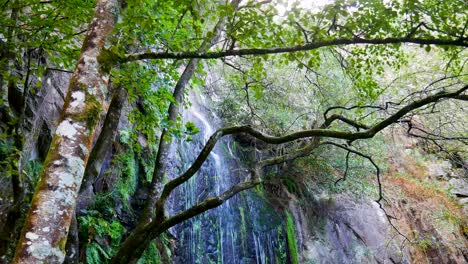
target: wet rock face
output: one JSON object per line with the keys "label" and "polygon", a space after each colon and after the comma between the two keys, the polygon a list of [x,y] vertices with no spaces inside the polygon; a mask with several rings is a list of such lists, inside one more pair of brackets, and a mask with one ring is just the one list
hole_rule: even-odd
{"label": "wet rock face", "polygon": [[[395,238],[383,212],[375,202],[369,199],[360,199],[343,194],[330,197],[318,197],[306,210],[308,216],[296,220],[296,227],[302,228],[302,263],[409,263],[406,252],[399,249],[398,244],[402,239]],[[290,210],[305,210],[300,208],[292,208],[290,203]]]}
{"label": "wet rock face", "polygon": [[23,126],[25,130],[25,147],[24,156],[25,160],[38,158],[43,161],[47,152],[57,125],[57,121],[63,107],[65,96],[67,93],[68,85],[71,75],[70,73],[53,71],[49,70],[44,74],[43,78],[42,86],[33,96],[29,96],[26,101],[26,108],[25,112],[26,116]]}
{"label": "wet rock face", "polygon": [[455,195],[458,199],[459,203],[463,208],[463,212],[465,216],[468,216],[468,178],[453,178],[449,180],[449,184],[452,186],[451,193]]}
{"label": "wet rock face", "polygon": [[357,200],[344,195],[335,197],[335,203],[327,209],[328,217],[326,228],[326,236],[331,248],[330,254],[326,255],[322,255],[320,259],[336,260],[337,262],[344,263],[353,259],[355,263],[376,263],[395,262],[400,263],[405,262],[402,257],[403,253],[399,251],[390,239],[391,235],[391,231],[383,212],[380,209],[378,204],[370,200]]}

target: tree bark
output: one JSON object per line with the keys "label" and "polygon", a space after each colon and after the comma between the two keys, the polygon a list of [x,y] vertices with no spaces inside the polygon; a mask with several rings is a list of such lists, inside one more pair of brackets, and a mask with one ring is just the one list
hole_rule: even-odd
{"label": "tree bark", "polygon": [[77,208],[77,213],[81,209],[85,209],[94,196],[95,192],[93,185],[100,173],[108,152],[111,147],[116,135],[121,115],[121,111],[127,99],[127,91],[121,87],[116,87],[117,90],[111,101],[105,120],[98,138],[93,148],[89,157],[89,162],[87,163],[79,193]]}
{"label": "tree bark", "polygon": [[28,213],[15,254],[14,263],[63,263],[65,256],[65,248],[69,227],[73,216],[76,200],[90,151],[93,135],[97,125],[98,118],[102,112],[106,110],[107,89],[109,78],[109,63],[103,55],[105,40],[113,31],[119,10],[118,0],[97,0],[94,16],[83,44],[80,57],[75,71],[71,80],[63,111],[43,168],[40,181],[33,196],[31,207]]}

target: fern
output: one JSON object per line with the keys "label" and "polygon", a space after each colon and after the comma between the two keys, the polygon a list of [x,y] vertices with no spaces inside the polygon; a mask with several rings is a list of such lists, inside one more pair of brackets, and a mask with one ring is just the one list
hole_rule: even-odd
{"label": "fern", "polygon": [[138,179],[138,164],[135,159],[133,150],[131,148],[128,151],[118,156],[116,161],[117,163],[117,168],[119,171],[119,179],[116,188],[122,200],[123,204],[126,209],[130,208],[129,204],[130,198],[135,192],[137,187]]}
{"label": "fern", "polygon": [[107,263],[110,259],[112,256],[96,242],[93,242],[88,245],[86,252],[86,260],[88,264],[96,264]]}
{"label": "fern", "polygon": [[156,246],[155,242],[151,242],[140,259],[138,260],[137,264],[152,264],[161,263],[159,252]]}
{"label": "fern", "polygon": [[[111,258],[115,252],[126,229],[117,221],[109,221],[99,216],[99,212],[91,210],[92,211],[84,211],[89,214],[78,218],[81,227],[80,231],[82,236],[88,238],[88,243],[86,246],[86,259],[87,263],[107,263]],[[111,246],[103,246],[96,242],[103,239],[111,240]]]}

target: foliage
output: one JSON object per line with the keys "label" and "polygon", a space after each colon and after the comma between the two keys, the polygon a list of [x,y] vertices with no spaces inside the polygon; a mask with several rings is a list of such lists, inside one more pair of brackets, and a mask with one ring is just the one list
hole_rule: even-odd
{"label": "foliage", "polygon": [[36,186],[36,184],[39,179],[40,174],[42,170],[42,163],[37,160],[29,160],[24,169],[24,174],[27,178],[27,182],[32,186]]}
{"label": "foliage", "polygon": [[145,264],[156,263],[160,263],[160,257],[159,252],[156,246],[155,242],[151,242],[148,246],[147,248],[140,259],[138,260],[137,264]]}
{"label": "foliage", "polygon": [[[108,221],[101,217],[98,211],[85,211],[87,215],[79,217],[78,219],[81,229],[80,228],[81,237],[87,238],[86,246],[86,263],[107,263],[114,253],[125,231],[124,227],[116,220]],[[104,240],[108,240],[111,244],[102,243]]]}
{"label": "foliage", "polygon": [[[124,65],[118,69],[112,69],[112,75],[114,83],[126,89],[128,93],[129,102],[134,105],[132,111],[129,115],[129,120],[135,127],[130,135],[132,142],[137,142],[138,132],[141,133],[146,137],[150,144],[155,144],[157,139],[156,134],[158,130],[167,127],[168,124],[163,121],[167,119],[166,113],[169,103],[174,101],[170,90],[174,83],[171,73],[176,68],[165,67],[165,63],[152,65],[137,63],[130,63]],[[168,74],[159,75],[158,71],[162,71]],[[140,148],[135,144],[136,150]]]}
{"label": "foliage", "polygon": [[[74,66],[75,62],[80,50],[80,44],[86,31],[86,24],[90,20],[95,2],[91,0],[51,1],[44,2],[31,0],[15,0],[11,1],[4,1],[0,10],[0,41],[2,49],[2,56],[0,62],[1,67],[0,75],[4,77],[7,81],[17,82],[21,75],[12,71],[13,69],[4,66],[8,64],[6,59],[13,55],[17,65],[27,65],[29,74],[34,74],[40,77],[47,66],[42,63],[38,60],[31,60],[31,56],[38,56],[48,57],[49,63],[59,68],[69,69]],[[28,51],[29,56],[24,56],[24,51]],[[32,55],[32,52],[36,52],[36,55]]]}
{"label": "foliage", "polygon": [[119,155],[114,160],[116,168],[118,175],[118,181],[115,188],[116,188],[125,208],[127,209],[130,207],[129,202],[131,197],[135,192],[137,187],[138,181],[138,167],[133,150],[129,148],[129,150]]}
{"label": "foliage", "polygon": [[15,146],[14,137],[8,137],[5,133],[1,135],[0,140],[0,155],[1,159],[0,163],[1,171],[1,176],[5,176],[9,177],[14,173],[10,170],[17,166],[11,163],[13,162],[18,162],[11,159],[21,150],[18,150]]}

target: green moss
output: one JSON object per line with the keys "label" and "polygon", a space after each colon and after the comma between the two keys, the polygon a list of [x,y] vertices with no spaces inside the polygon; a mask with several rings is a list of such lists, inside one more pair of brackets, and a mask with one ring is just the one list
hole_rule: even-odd
{"label": "green moss", "polygon": [[263,187],[263,185],[257,185],[255,188],[255,192],[260,198],[264,198],[264,200],[266,196],[265,189]]}
{"label": "green moss", "polygon": [[102,49],[99,56],[98,55],[97,59],[100,65],[100,69],[99,69],[101,73],[105,73],[105,74],[109,73],[114,65],[115,65],[119,58],[116,54],[106,49]]}
{"label": "green moss", "polygon": [[59,247],[62,252],[65,252],[66,248],[67,237],[63,237],[60,241],[59,243]]}
{"label": "green moss", "polygon": [[286,213],[286,229],[288,246],[291,259],[290,258],[292,264],[298,264],[298,252],[296,239],[296,235],[294,221],[292,216],[287,210]]}
{"label": "green moss", "polygon": [[287,253],[286,244],[284,240],[283,239],[283,230],[281,226],[278,226],[277,229],[277,237],[278,245],[276,249],[275,247],[275,263],[287,263]]}
{"label": "green moss", "polygon": [[241,219],[241,240],[242,250],[244,253],[245,256],[247,253],[247,249],[246,245],[247,241],[247,226],[246,222],[244,209],[243,207],[239,207],[239,211]]}
{"label": "green moss", "polygon": [[[81,121],[79,122],[86,121],[88,128],[93,128],[97,124],[100,119],[102,110],[102,106],[99,100],[97,100],[96,96],[89,93],[89,88],[85,85],[76,81],[73,77],[70,81],[70,86],[73,92],[78,91],[85,93],[85,108],[81,113],[77,114],[73,114],[72,118],[76,121]],[[70,99],[71,93],[69,93],[64,104],[68,105],[70,103]]]}
{"label": "green moss", "polygon": [[[218,263],[221,263],[222,261],[223,256],[222,255],[222,243],[221,245],[222,237],[222,233],[221,228],[217,228],[217,237],[218,235],[217,244],[217,253]],[[210,262],[212,262],[211,259]]]}
{"label": "green moss", "polygon": [[84,111],[75,118],[79,121],[86,121],[88,127],[91,128],[93,127],[99,122],[102,108],[100,103],[96,98],[95,96],[88,94],[86,94],[86,98],[85,107]]}
{"label": "green moss", "polygon": [[287,177],[283,179],[283,183],[286,187],[288,191],[288,192],[293,193],[297,193],[298,191],[298,187],[295,180],[291,178]]}
{"label": "green moss", "polygon": [[247,229],[246,225],[244,209],[243,207],[239,207],[239,211],[241,219],[241,237],[242,241],[245,241],[247,237]]}

